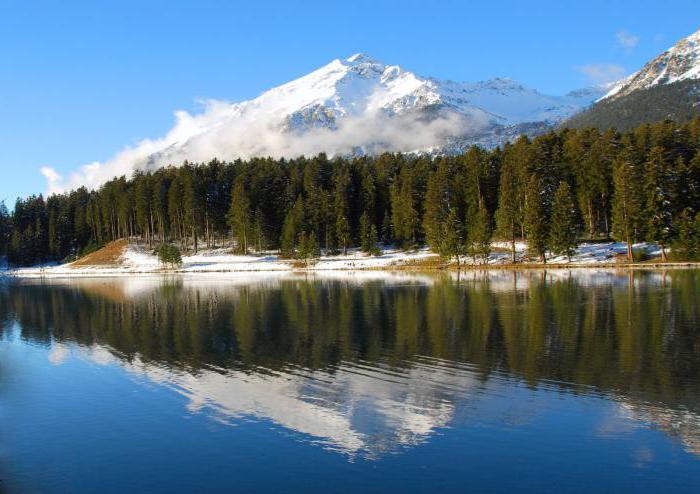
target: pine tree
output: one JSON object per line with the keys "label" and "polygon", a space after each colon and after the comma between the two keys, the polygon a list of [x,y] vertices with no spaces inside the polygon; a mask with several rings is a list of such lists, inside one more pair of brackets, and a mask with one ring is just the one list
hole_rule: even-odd
{"label": "pine tree", "polygon": [[266,247],[266,242],[264,217],[261,209],[256,209],[254,216],[253,232],[253,236],[255,243],[256,249],[259,254],[263,252]]}
{"label": "pine tree", "polygon": [[151,206],[152,204],[151,175],[138,174],[134,177],[135,187],[134,197],[136,220],[138,227],[143,234],[149,247],[152,246],[152,234],[151,230],[152,218]]}
{"label": "pine tree", "polygon": [[543,263],[546,263],[546,252],[548,245],[549,234],[547,220],[542,199],[542,186],[540,181],[534,174],[528,182],[527,190],[525,200],[525,205],[524,226],[527,237],[528,249],[532,254],[540,256]]}
{"label": "pine tree", "polygon": [[404,248],[414,248],[417,242],[417,230],[419,226],[419,217],[414,200],[414,186],[412,172],[408,168],[404,168],[400,173],[399,178],[399,183],[392,184],[391,193],[393,235],[398,244]]}
{"label": "pine tree", "polygon": [[452,196],[452,192],[450,186],[450,167],[443,161],[431,175],[428,180],[425,198],[425,212],[423,216],[423,230],[425,234],[426,243],[434,250],[439,251],[445,222],[451,208]]}
{"label": "pine tree", "polygon": [[7,208],[4,201],[0,201],[0,255],[6,256],[8,252],[9,247],[10,239],[12,232],[11,218]]}
{"label": "pine tree", "polygon": [[339,213],[336,218],[335,228],[335,232],[339,245],[342,249],[343,255],[347,255],[347,248],[350,242],[350,227],[347,218],[343,213]]}
{"label": "pine tree", "polygon": [[477,209],[472,216],[472,220],[470,223],[468,233],[468,244],[471,255],[476,259],[480,256],[485,264],[488,263],[488,259],[491,249],[491,244],[492,232],[489,215],[483,201],[479,201]]}
{"label": "pine tree", "polygon": [[238,250],[244,255],[248,253],[248,244],[252,229],[251,225],[250,202],[242,180],[237,180],[231,192],[231,202],[228,214],[228,223],[232,230],[238,242]]}
{"label": "pine tree", "polygon": [[460,221],[456,208],[451,208],[444,223],[442,225],[442,232],[441,232],[438,252],[440,256],[449,261],[453,258],[456,258],[458,269],[460,266],[460,256],[464,254],[463,227]]}
{"label": "pine tree", "polygon": [[676,195],[675,194],[675,177],[673,172],[666,161],[663,148],[656,146],[650,150],[645,166],[644,175],[644,184],[646,226],[646,236],[647,240],[658,243],[661,249],[662,259],[666,262],[666,249],[673,236],[673,218]]}
{"label": "pine tree", "polygon": [[685,261],[700,261],[700,213],[695,216],[691,208],[686,208],[679,217],[677,223],[678,234],[673,243],[672,253],[674,260]]}
{"label": "pine tree", "polygon": [[297,257],[307,263],[311,259],[316,258],[320,256],[320,249],[319,247],[316,233],[312,232],[308,234],[303,230],[299,235],[299,247]]}
{"label": "pine tree", "polygon": [[501,170],[499,190],[498,208],[496,212],[496,221],[497,233],[510,241],[511,245],[511,262],[516,263],[516,236],[519,229],[518,224],[520,210],[519,197],[518,175],[515,169],[515,163],[511,160],[504,160]]}
{"label": "pine tree", "polygon": [[630,263],[634,260],[632,248],[633,243],[641,238],[643,219],[643,208],[642,185],[638,169],[629,152],[627,151],[615,161],[613,168],[613,183],[614,191],[612,213],[612,231],[614,238],[627,243],[627,256]]}
{"label": "pine tree", "polygon": [[281,254],[286,257],[291,258],[295,256],[296,248],[299,244],[299,235],[304,229],[304,221],[303,200],[301,194],[287,214],[284,223],[282,231],[281,248]]}
{"label": "pine tree", "polygon": [[392,232],[391,218],[388,211],[385,212],[382,224],[382,241],[385,243],[389,243],[393,241]]}
{"label": "pine tree", "polygon": [[550,224],[550,241],[551,249],[555,254],[566,255],[569,260],[575,251],[577,244],[578,230],[577,213],[572,194],[571,189],[568,183],[561,181],[556,191],[554,197],[552,207],[552,212]]}

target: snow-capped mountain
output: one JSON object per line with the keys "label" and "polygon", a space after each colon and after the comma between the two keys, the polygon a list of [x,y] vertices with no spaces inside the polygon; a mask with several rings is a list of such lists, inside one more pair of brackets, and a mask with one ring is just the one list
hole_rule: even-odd
{"label": "snow-capped mountain", "polygon": [[165,137],[155,140],[146,140],[120,153],[108,162],[87,165],[66,183],[51,169],[44,170],[53,191],[63,190],[74,183],[96,185],[114,176],[128,175],[136,169],[152,169],[186,161],[202,162],[217,158],[225,160],[265,156],[290,158],[324,152],[330,155],[370,154],[384,152],[458,152],[473,144],[492,147],[521,135],[540,133],[584,108],[604,94],[601,88],[589,88],[558,97],[545,95],[509,79],[498,78],[476,83],[464,83],[419,76],[396,65],[388,65],[363,54],[357,54],[343,60],[338,59],[302,77],[267,91],[253,99],[241,102],[210,101],[202,113],[192,115],[184,111],[176,112],[176,124]]}
{"label": "snow-capped mountain", "polygon": [[253,100],[232,104],[232,114],[239,116],[257,113],[275,114],[284,118],[290,128],[308,125],[315,126],[332,127],[339,118],[380,111],[388,115],[395,115],[419,109],[439,106],[476,119],[486,119],[492,122],[507,125],[544,121],[551,122],[559,121],[591,103],[600,91],[591,90],[558,97],[547,96],[507,78],[498,78],[476,83],[461,83],[420,77],[395,65],[387,65],[362,54],[356,54],[344,60],[336,60],[301,78],[268,91]]}
{"label": "snow-capped mountain", "polygon": [[605,95],[603,99],[611,98],[615,99],[629,94],[636,90],[649,88],[654,86],[668,84],[691,79],[700,79],[700,30],[681,40],[675,45],[649,62],[640,70],[619,82]]}
{"label": "snow-capped mountain", "polygon": [[[579,111],[600,97],[604,91],[597,88],[582,90],[559,97],[545,95],[509,79],[498,78],[476,83],[462,83],[419,76],[396,65],[387,65],[363,54],[356,54],[344,60],[337,59],[305,76],[265,92],[253,100],[236,103],[215,102],[201,116],[179,115],[178,127],[183,127],[167,139],[163,150],[150,157],[149,161],[209,158],[204,156],[191,156],[188,148],[200,148],[196,141],[215,139],[217,149],[225,148],[226,152],[216,155],[225,159],[258,155],[279,155],[312,154],[323,151],[329,154],[390,151],[458,150],[475,143],[491,147],[522,133],[541,131]],[[337,136],[319,135],[319,129],[340,132]],[[304,137],[313,136],[314,143],[309,146]],[[240,136],[250,137],[244,143]]]}

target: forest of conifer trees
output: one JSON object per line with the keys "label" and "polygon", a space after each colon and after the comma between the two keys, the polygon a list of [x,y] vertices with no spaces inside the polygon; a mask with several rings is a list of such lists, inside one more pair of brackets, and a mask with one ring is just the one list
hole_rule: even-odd
{"label": "forest of conifer trees", "polygon": [[128,238],[153,247],[170,242],[191,253],[203,247],[234,245],[241,254],[276,249],[284,256],[306,258],[356,247],[373,254],[381,241],[409,250],[424,244],[448,259],[464,254],[484,259],[489,255],[493,238],[509,242],[515,255],[515,241],[526,240],[531,256],[546,260],[547,253],[570,255],[580,241],[612,239],[629,243],[650,240],[679,260],[700,260],[700,118],[683,124],[666,121],[625,132],[563,129],[531,139],[524,137],[491,152],[475,147],[458,156],[383,155],[328,159],[325,155],[287,160],[265,158],[175,166],[111,180],[95,191],[83,188],[45,198],[41,195],[18,199],[11,213],[4,205],[0,208],[0,248],[12,266],[70,260],[118,238]]}

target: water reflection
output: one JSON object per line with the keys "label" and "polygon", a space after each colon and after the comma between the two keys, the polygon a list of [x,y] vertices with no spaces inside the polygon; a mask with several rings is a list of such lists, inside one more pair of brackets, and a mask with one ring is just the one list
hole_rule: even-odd
{"label": "water reflection", "polygon": [[[307,440],[354,458],[374,459],[426,441],[430,436],[459,420],[474,423],[498,421],[518,426],[541,412],[512,399],[518,390],[549,389],[572,394],[599,396],[616,404],[620,420],[653,426],[681,442],[686,451],[700,456],[700,380],[699,273],[695,271],[604,271],[497,272],[434,276],[370,274],[317,276],[261,275],[250,277],[101,279],[5,282],[0,288],[0,320],[6,337],[14,332],[27,341],[46,345],[49,362],[58,366],[75,357],[104,365],[116,364],[134,376],[167,387],[188,398],[188,410],[230,424],[252,419],[269,420]],[[614,423],[600,434],[615,433]],[[504,407],[492,406],[502,395]]]}

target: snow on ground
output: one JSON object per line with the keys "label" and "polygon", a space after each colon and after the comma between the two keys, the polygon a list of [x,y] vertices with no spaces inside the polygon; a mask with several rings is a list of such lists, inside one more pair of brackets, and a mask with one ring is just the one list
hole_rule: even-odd
{"label": "snow on ground", "polygon": [[[349,250],[346,254],[322,257],[307,264],[283,259],[273,252],[262,255],[235,255],[227,248],[201,250],[196,254],[183,256],[183,264],[176,270],[166,270],[155,256],[143,246],[131,244],[125,248],[118,264],[95,266],[76,266],[69,264],[14,269],[5,271],[6,274],[25,277],[110,276],[138,273],[161,274],[165,272],[176,272],[185,274],[208,273],[227,273],[297,271],[341,271],[390,270],[418,264],[423,261],[436,258],[436,254],[425,248],[412,251],[402,251],[393,247],[383,249],[381,255],[369,256],[356,249]],[[548,256],[548,264],[577,266],[594,265],[608,265],[616,263],[626,254],[626,244],[609,242],[605,243],[585,243],[580,245],[571,259],[561,256]],[[488,258],[488,266],[508,265],[511,261],[510,244],[506,242],[494,242],[494,250]],[[516,242],[516,257],[519,262],[538,263],[540,259],[528,257],[524,242]],[[635,250],[644,250],[651,258],[661,256],[658,247],[652,244],[641,243],[633,245]],[[466,256],[461,258],[462,265],[484,265],[483,261]]]}

